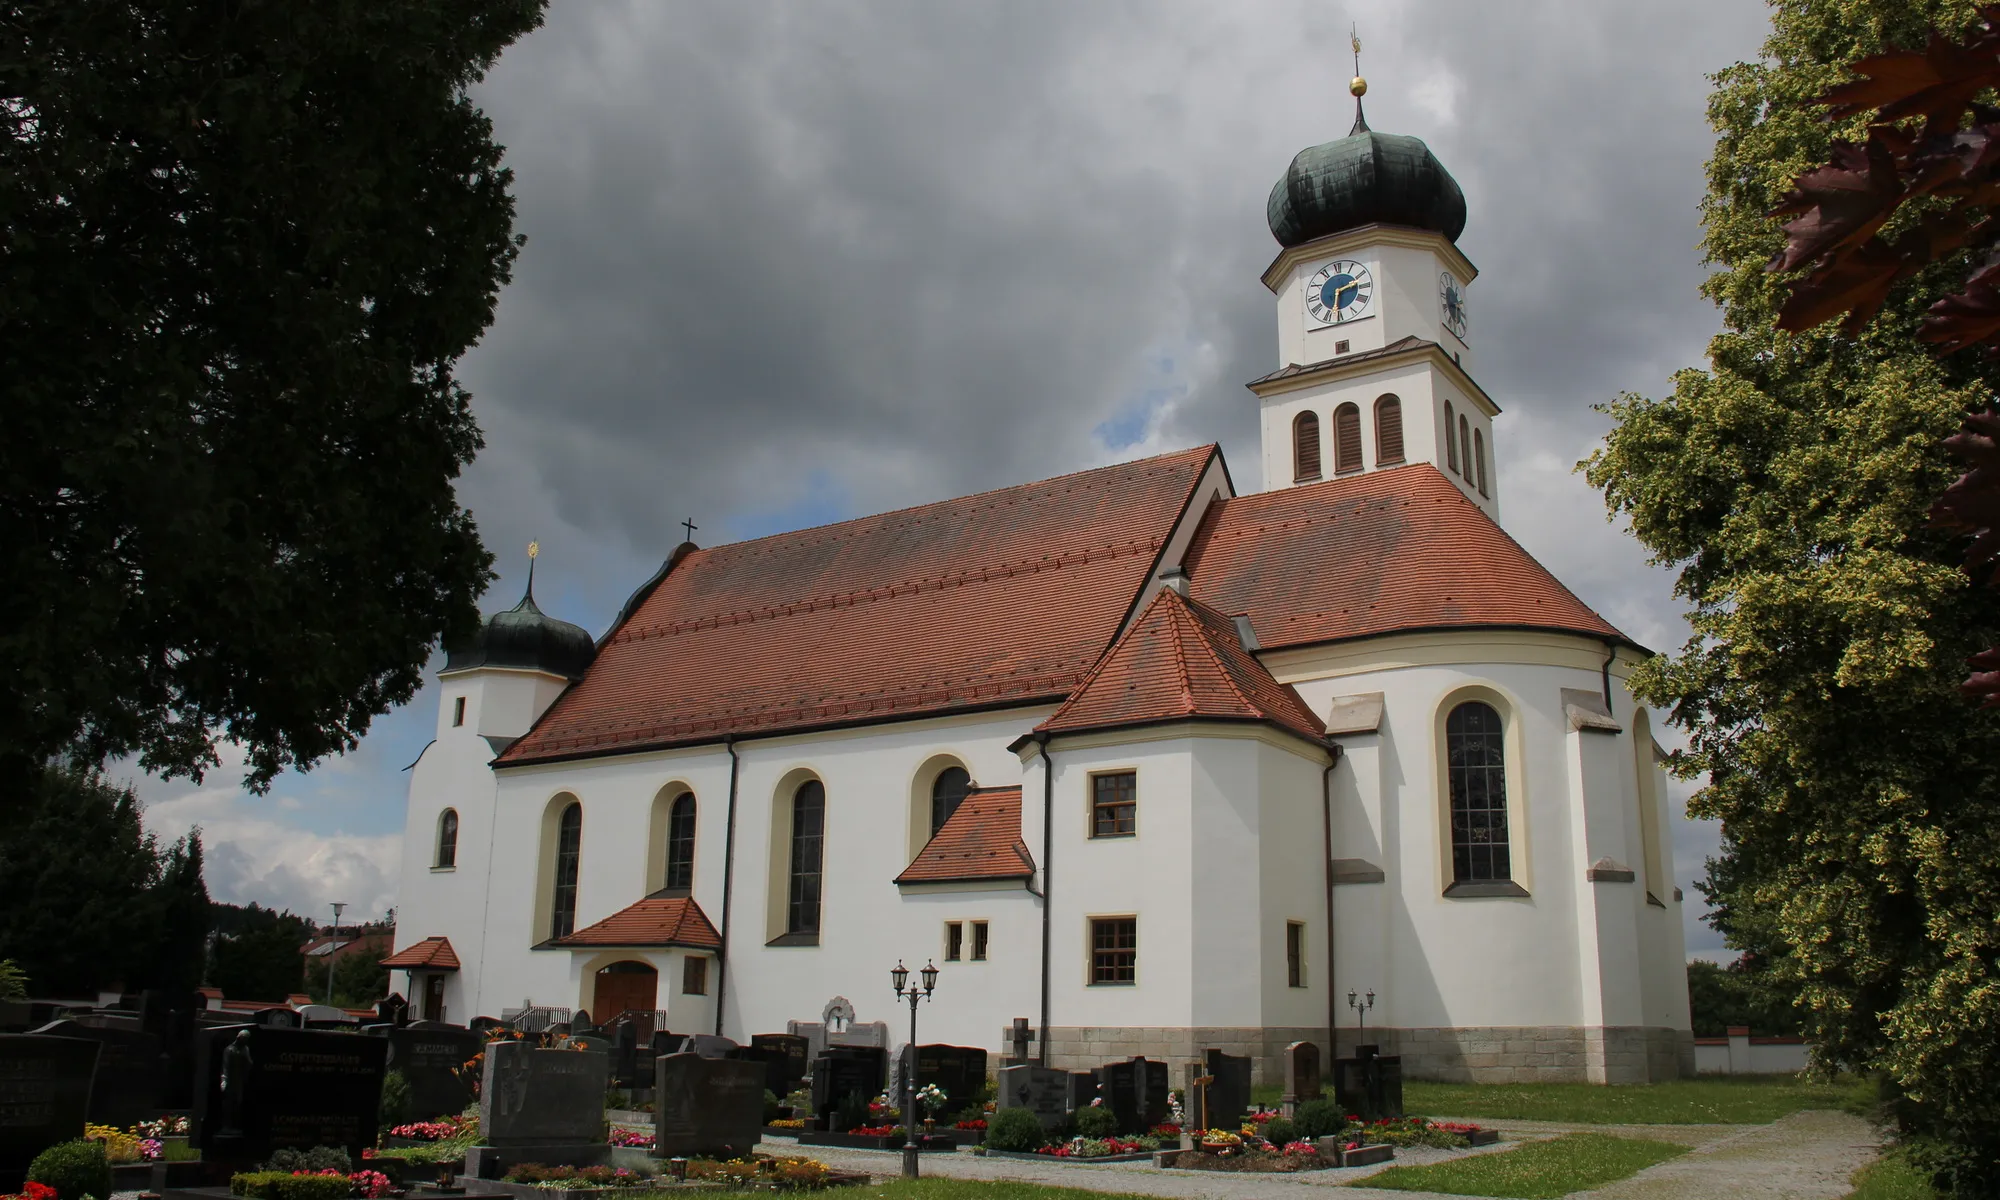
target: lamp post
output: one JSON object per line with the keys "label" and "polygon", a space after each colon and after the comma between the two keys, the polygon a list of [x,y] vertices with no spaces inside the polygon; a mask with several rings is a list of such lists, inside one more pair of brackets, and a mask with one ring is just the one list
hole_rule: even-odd
{"label": "lamp post", "polygon": [[329,963],[326,1003],[331,1006],[333,997],[335,956],[334,952],[335,940],[338,936],[340,918],[343,909],[347,906],[345,902],[330,902],[335,916],[326,951]]}
{"label": "lamp post", "polygon": [[1357,1012],[1357,1047],[1360,1043],[1359,1039],[1365,1036],[1365,1014],[1375,1004],[1375,994],[1372,989],[1365,994],[1365,998],[1357,998],[1356,992],[1351,989],[1347,995],[1347,1001],[1351,1009]]}
{"label": "lamp post", "polygon": [[904,1178],[915,1179],[919,1177],[919,1148],[916,1117],[917,1009],[920,1000],[931,998],[939,971],[932,961],[921,972],[921,989],[909,980],[910,973],[900,960],[891,975],[895,993],[899,998],[907,998],[910,1010],[910,1031],[907,1069],[903,1073],[904,1116],[906,1139],[902,1157],[902,1173]]}

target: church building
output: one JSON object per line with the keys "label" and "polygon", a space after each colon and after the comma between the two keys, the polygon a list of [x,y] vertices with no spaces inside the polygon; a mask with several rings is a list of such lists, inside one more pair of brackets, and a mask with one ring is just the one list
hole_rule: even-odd
{"label": "church building", "polygon": [[1357,105],[1354,132],[1298,154],[1271,192],[1267,220],[1280,250],[1262,275],[1279,315],[1277,368],[1248,385],[1261,411],[1261,459],[1240,481],[1215,444],[733,545],[679,545],[597,640],[523,599],[447,656],[435,736],[411,771],[395,969],[420,1014],[454,1022],[531,1007],[655,1014],[659,1028],[749,1040],[848,996],[861,1019],[901,1028],[890,969],[939,966],[920,1038],[1002,1051],[1017,1017],[1051,1065],[1081,1068],[1135,1055],[1185,1061],[1212,1047],[1255,1057],[1259,1081],[1280,1082],[1279,1054],[1299,1039],[1350,1053],[1359,1024],[1416,1079],[1638,1083],[1694,1073],[1669,797],[1649,715],[1625,684],[1647,652],[1580,601],[1504,531],[1495,446],[1500,407],[1476,381],[1463,192],[1422,140],[1370,131]]}

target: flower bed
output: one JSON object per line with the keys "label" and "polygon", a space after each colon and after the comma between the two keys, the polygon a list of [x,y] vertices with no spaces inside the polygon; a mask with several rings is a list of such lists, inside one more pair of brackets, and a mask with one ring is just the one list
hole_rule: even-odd
{"label": "flower bed", "polygon": [[1099,1160],[1149,1156],[1154,1147],[1144,1146],[1139,1141],[1108,1137],[1099,1139],[1077,1138],[1059,1145],[1044,1147],[1035,1153],[1048,1157]]}
{"label": "flower bed", "polygon": [[1253,1173],[1289,1173],[1323,1169],[1331,1165],[1322,1155],[1318,1146],[1308,1141],[1294,1141],[1277,1148],[1260,1139],[1246,1139],[1240,1135],[1210,1130],[1197,1135],[1198,1148],[1179,1154],[1171,1165],[1179,1169]]}
{"label": "flower bed", "polygon": [[230,1194],[250,1200],[378,1200],[391,1192],[391,1181],[380,1172],[366,1169],[349,1173],[333,1169],[314,1171],[287,1171],[271,1170],[239,1173],[232,1176],[229,1185]]}
{"label": "flower bed", "polygon": [[644,1149],[652,1149],[656,1143],[654,1134],[631,1129],[614,1128],[609,1131],[607,1139],[608,1144],[615,1147],[624,1147]]}
{"label": "flower bed", "polygon": [[[804,1130],[798,1131],[798,1141],[801,1146],[815,1146],[856,1149],[893,1150],[902,1148],[906,1140],[904,1131],[899,1127],[873,1126],[838,1132]],[[920,1136],[917,1140],[918,1149],[923,1152],[951,1152],[956,1150],[958,1144],[953,1136],[942,1134]]]}
{"label": "flower bed", "polygon": [[629,1169],[606,1166],[547,1166],[536,1163],[517,1163],[506,1171],[503,1178],[506,1182],[547,1186],[567,1190],[583,1188],[612,1188],[635,1187],[651,1182],[647,1177]]}
{"label": "flower bed", "polygon": [[1490,1144],[1498,1140],[1497,1131],[1488,1130],[1474,1124],[1430,1121],[1421,1117],[1383,1118],[1365,1123],[1350,1117],[1350,1125],[1339,1134],[1343,1142],[1358,1141],[1364,1144],[1384,1144],[1394,1146],[1418,1146],[1441,1149],[1460,1149],[1475,1145]]}

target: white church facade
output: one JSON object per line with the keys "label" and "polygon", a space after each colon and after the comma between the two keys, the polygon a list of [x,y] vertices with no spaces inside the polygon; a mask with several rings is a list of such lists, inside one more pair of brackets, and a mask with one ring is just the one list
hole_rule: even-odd
{"label": "white church facade", "polygon": [[1268,221],[1282,249],[1263,277],[1278,301],[1280,368],[1250,385],[1262,410],[1261,491],[1241,492],[1215,445],[729,546],[680,545],[600,639],[540,613],[529,595],[448,657],[435,738],[412,769],[395,958],[419,1012],[454,1022],[529,1006],[660,1013],[664,1028],[749,1040],[849,996],[863,1020],[894,1020],[889,969],[937,962],[938,992],[922,1013],[922,1039],[1003,1049],[1006,1026],[1025,1017],[1051,1065],[1085,1067],[1127,1056],[1190,1060],[1210,1046],[1255,1056],[1259,1080],[1279,1080],[1278,1053],[1296,1039],[1347,1052],[1357,1037],[1349,993],[1373,996],[1365,1033],[1418,1079],[1643,1081],[1694,1073],[1679,892],[1672,882],[1672,813],[1649,716],[1624,683],[1646,652],[1571,594],[1503,531],[1492,445],[1499,408],[1474,381],[1465,296],[1476,272],[1454,244],[1466,218],[1460,189],[1420,140],[1372,132],[1358,119],[1350,136],[1300,153],[1272,193]]}

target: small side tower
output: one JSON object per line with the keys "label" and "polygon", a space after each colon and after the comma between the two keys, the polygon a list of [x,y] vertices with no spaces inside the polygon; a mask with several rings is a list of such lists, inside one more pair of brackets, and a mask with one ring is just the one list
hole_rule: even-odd
{"label": "small side tower", "polygon": [[582,627],[547,616],[535,603],[532,588],[538,544],[530,543],[530,573],[524,594],[517,606],[488,618],[469,642],[449,648],[442,672],[438,735],[441,740],[453,729],[474,733],[494,743],[493,754],[524,733],[570,683],[581,677],[594,657],[595,642]]}

